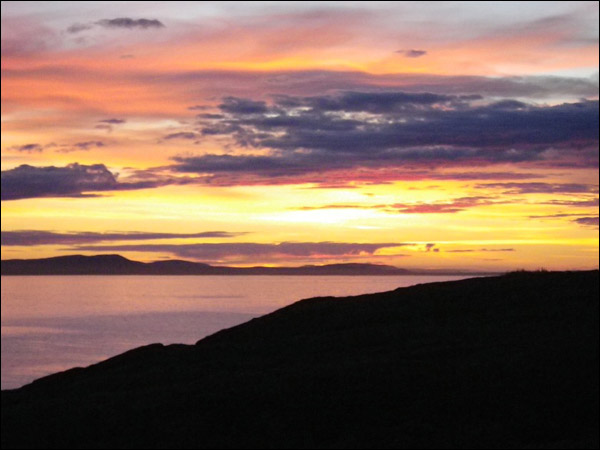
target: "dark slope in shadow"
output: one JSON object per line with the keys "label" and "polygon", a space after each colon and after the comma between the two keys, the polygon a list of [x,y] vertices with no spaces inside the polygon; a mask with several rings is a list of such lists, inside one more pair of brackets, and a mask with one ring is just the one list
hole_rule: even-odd
{"label": "dark slope in shadow", "polygon": [[2,447],[153,447],[248,448],[304,447],[321,448],[444,448],[467,447],[592,448],[598,446],[598,271],[563,273],[517,273],[504,276],[421,285],[378,294],[339,299],[323,298],[304,300],[263,317],[205,338],[193,346],[156,344],[139,348],[85,369],[75,369],[44,378],[18,390],[2,392]]}

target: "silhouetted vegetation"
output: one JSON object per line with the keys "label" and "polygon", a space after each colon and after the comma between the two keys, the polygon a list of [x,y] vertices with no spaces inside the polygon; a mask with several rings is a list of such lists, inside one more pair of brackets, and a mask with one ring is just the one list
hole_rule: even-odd
{"label": "silhouetted vegetation", "polygon": [[318,298],[305,300],[239,326],[209,336],[193,346],[156,344],[139,348],[84,369],[75,369],[46,377],[20,389],[2,392],[2,447],[143,448],[597,448],[599,415],[598,360],[598,271],[581,272],[512,273],[504,276],[420,285],[384,293],[344,298]]}

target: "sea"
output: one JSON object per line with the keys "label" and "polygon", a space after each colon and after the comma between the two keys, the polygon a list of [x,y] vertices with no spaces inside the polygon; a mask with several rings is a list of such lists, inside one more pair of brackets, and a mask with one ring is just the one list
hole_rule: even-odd
{"label": "sea", "polygon": [[220,330],[234,326],[306,298],[322,296],[346,296],[387,291],[400,287],[423,283],[461,279],[466,276],[401,276],[1,276],[1,389],[17,388],[46,375],[74,367],[87,366],[136,347],[158,342],[165,344],[179,343],[192,344],[204,337]]}

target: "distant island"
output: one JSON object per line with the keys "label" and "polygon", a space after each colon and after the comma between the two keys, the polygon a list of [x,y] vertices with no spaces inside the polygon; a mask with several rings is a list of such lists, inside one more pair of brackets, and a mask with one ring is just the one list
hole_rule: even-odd
{"label": "distant island", "polygon": [[383,293],[343,298],[316,298],[304,300],[257,319],[217,333],[191,345],[147,345],[86,368],[77,368],[42,378],[19,389],[1,392],[1,448],[598,448],[599,406],[598,322],[598,271],[520,273],[420,285]]}
{"label": "distant island", "polygon": [[243,267],[214,266],[207,264],[181,260],[172,260],[158,261],[146,263],[130,260],[120,255],[98,255],[92,256],[70,255],[40,259],[14,259],[1,261],[1,275],[5,276],[10,275],[314,275],[346,275],[350,276],[367,275],[379,276],[390,275],[489,275],[493,273],[483,272],[452,270],[410,270],[387,265],[355,263],[318,265],[306,265],[298,267],[267,267],[261,266]]}

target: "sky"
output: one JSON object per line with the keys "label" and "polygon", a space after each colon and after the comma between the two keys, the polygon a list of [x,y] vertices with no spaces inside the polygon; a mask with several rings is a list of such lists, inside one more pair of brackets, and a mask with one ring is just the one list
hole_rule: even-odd
{"label": "sky", "polygon": [[118,253],[134,260],[183,259],[230,266],[292,266],[335,263],[375,263],[409,268],[488,270],[598,268],[599,90],[598,2],[7,2],[1,3],[1,259]]}

